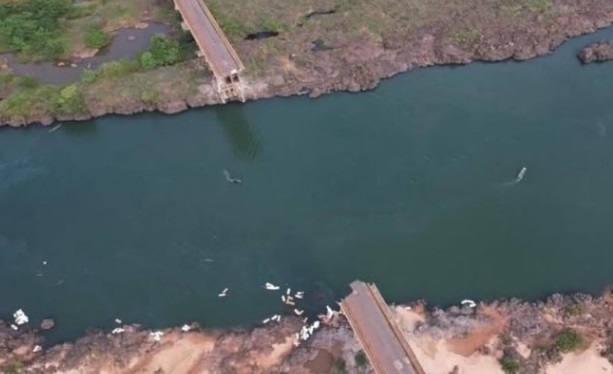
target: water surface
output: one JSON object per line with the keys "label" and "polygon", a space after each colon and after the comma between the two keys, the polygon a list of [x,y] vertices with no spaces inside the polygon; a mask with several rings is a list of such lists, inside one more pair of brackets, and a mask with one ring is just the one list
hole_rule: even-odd
{"label": "water surface", "polygon": [[[292,98],[196,110],[173,116],[149,114],[130,117],[108,117],[90,123],[66,124],[53,134],[40,127],[0,132],[0,314],[7,317],[17,308],[24,308],[34,323],[49,314],[59,321],[52,340],[73,338],[88,326],[112,327],[114,317],[160,326],[195,320],[212,327],[254,323],[270,314],[283,311],[278,295],[261,290],[266,281],[306,291],[310,312],[345,295],[348,283],[357,278],[376,282],[391,303],[425,297],[433,303],[451,304],[463,298],[541,297],[552,291],[597,291],[612,281],[613,235],[613,107],[612,103],[613,63],[581,67],[573,54],[587,42],[613,36],[613,29],[570,42],[554,55],[526,63],[474,64],[466,67],[421,69],[386,82],[373,93],[338,94],[315,100]],[[523,182],[509,186],[523,165],[528,169]],[[226,182],[223,169],[244,181],[239,185]],[[231,288],[225,300],[215,296],[224,286]]]}

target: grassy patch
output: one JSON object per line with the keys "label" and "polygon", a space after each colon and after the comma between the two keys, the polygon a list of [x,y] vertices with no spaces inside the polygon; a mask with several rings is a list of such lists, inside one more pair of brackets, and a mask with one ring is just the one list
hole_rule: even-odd
{"label": "grassy patch", "polygon": [[566,329],[557,334],[555,338],[555,347],[559,349],[562,352],[569,352],[574,350],[578,348],[582,344],[583,340],[580,334],[575,331],[571,329]]}
{"label": "grassy patch", "polygon": [[10,116],[29,116],[59,114],[69,114],[83,112],[86,108],[86,104],[79,86],[74,84],[63,87],[48,85],[41,85],[34,88],[23,88],[14,92],[0,103],[0,112],[4,113]]}
{"label": "grassy patch", "polygon": [[481,34],[479,30],[475,28],[464,28],[455,32],[451,35],[451,39],[454,43],[462,45],[470,45],[476,42],[480,38]]}
{"label": "grassy patch", "polygon": [[552,8],[553,4],[551,0],[528,0],[527,6],[529,10],[535,13],[540,14],[544,14],[549,12]]}

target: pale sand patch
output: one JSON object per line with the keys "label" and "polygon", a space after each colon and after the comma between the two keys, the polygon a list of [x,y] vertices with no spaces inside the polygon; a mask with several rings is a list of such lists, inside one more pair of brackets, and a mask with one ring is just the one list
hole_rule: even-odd
{"label": "pale sand patch", "polygon": [[531,349],[525,344],[521,342],[517,341],[516,342],[516,348],[518,353],[525,359],[526,359],[530,356],[531,352]]}
{"label": "pale sand patch", "polygon": [[[204,370],[200,366],[201,360],[204,354],[210,352],[214,348],[215,339],[209,336],[199,333],[182,333],[174,332],[164,336],[161,347],[147,355],[134,367],[122,373],[153,373],[161,369],[166,374],[185,374],[200,373]],[[108,373],[113,373],[114,368]]]}
{"label": "pale sand patch", "polygon": [[[446,342],[442,339],[435,342],[430,338],[425,339],[419,338],[409,340],[413,350],[417,357],[425,372],[429,374],[449,374],[456,365],[459,369],[458,374],[504,374],[496,358],[492,356],[487,356],[477,353],[467,357],[454,353],[450,351]],[[432,344],[434,344],[434,349],[432,353]],[[421,348],[426,347],[426,351]]]}
{"label": "pale sand patch", "polygon": [[551,365],[547,367],[545,373],[550,374],[606,374],[613,373],[613,367],[608,360],[601,356],[596,345],[592,345],[590,348],[580,354],[572,353],[565,354],[562,361],[556,364]]}
{"label": "pale sand patch", "polygon": [[[474,352],[479,346],[484,345],[497,338],[498,334],[504,329],[507,321],[496,310],[487,308],[482,312],[492,318],[493,323],[480,329],[466,338],[449,340],[443,339],[435,339],[430,336],[416,336],[405,334],[410,345],[426,373],[431,374],[448,374],[453,370],[454,366],[458,366],[459,374],[504,374],[495,356],[487,356]],[[397,306],[394,310],[396,314],[396,318],[403,331],[413,331],[418,324],[425,321],[424,315],[418,310],[409,310]],[[459,351],[467,355],[458,354],[454,351]]]}
{"label": "pale sand patch", "polygon": [[270,355],[263,357],[257,357],[256,360],[259,367],[263,369],[267,369],[272,367],[281,363],[283,359],[293,348],[293,343],[294,339],[293,336],[288,336],[284,342],[272,345],[273,350]]}

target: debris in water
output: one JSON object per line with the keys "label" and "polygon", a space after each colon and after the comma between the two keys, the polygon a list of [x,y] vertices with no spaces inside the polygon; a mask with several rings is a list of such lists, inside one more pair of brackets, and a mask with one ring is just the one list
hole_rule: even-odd
{"label": "debris in water", "polygon": [[18,327],[16,325],[12,324],[11,323],[10,327],[12,330],[17,331],[18,329]]}
{"label": "debris in water", "polygon": [[116,328],[112,330],[111,334],[115,335],[118,334],[123,333],[125,330],[122,328]]}
{"label": "debris in water", "polygon": [[276,286],[271,283],[267,282],[265,284],[265,289],[270,290],[278,290],[281,288],[278,286]]}
{"label": "debris in water", "polygon": [[191,328],[189,325],[185,324],[184,324],[181,329],[184,332],[188,332],[192,329]]}
{"label": "debris in water", "polygon": [[226,296],[229,289],[226,287],[219,295],[218,293],[218,297],[224,297]]}
{"label": "debris in water", "polygon": [[299,316],[303,314],[304,312],[304,310],[294,309],[295,314]]}
{"label": "debris in water", "polygon": [[210,258],[204,258],[204,262],[214,262],[214,260]]}
{"label": "debris in water", "polygon": [[466,306],[468,306],[470,308],[474,308],[476,307],[476,303],[472,300],[468,299],[465,299],[461,301],[461,305]]}
{"label": "debris in water", "polygon": [[35,353],[40,352],[42,349],[43,348],[39,345],[37,345],[34,347],[32,352]]}
{"label": "debris in water", "polygon": [[232,178],[227,170],[223,170],[223,172],[225,176],[227,181],[231,183],[238,184],[242,183],[242,180],[237,178]]}
{"label": "debris in water", "polygon": [[48,131],[50,133],[52,133],[56,131],[61,127],[62,127],[63,124],[61,123],[57,125]]}
{"label": "debris in water", "polygon": [[291,293],[291,289],[289,288],[287,288],[286,293],[286,295],[290,295]]}
{"label": "debris in water", "polygon": [[150,332],[150,336],[156,341],[159,342],[164,334],[164,333],[160,331],[156,331],[154,332]]}
{"label": "debris in water", "polygon": [[122,324],[122,320],[118,318],[117,318],[114,320],[116,324]]}
{"label": "debris in water", "polygon": [[263,320],[262,323],[265,324],[266,324],[270,322],[271,318],[267,318]]}
{"label": "debris in water", "polygon": [[302,299],[304,296],[304,292],[302,291],[297,291],[294,297],[298,299]]}
{"label": "debris in water", "polygon": [[45,265],[47,265],[47,261],[43,261],[43,263],[42,261],[43,265],[47,266]]}
{"label": "debris in water", "polygon": [[28,316],[24,313],[22,309],[18,309],[13,315],[15,322],[18,326],[29,322],[29,320]]}

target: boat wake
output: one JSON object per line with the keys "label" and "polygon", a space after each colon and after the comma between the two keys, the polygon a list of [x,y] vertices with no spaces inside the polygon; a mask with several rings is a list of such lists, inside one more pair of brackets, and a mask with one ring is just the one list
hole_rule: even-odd
{"label": "boat wake", "polygon": [[523,179],[527,171],[527,168],[523,166],[517,175],[517,176],[513,181],[507,182],[502,185],[507,186],[514,185],[520,183]]}

